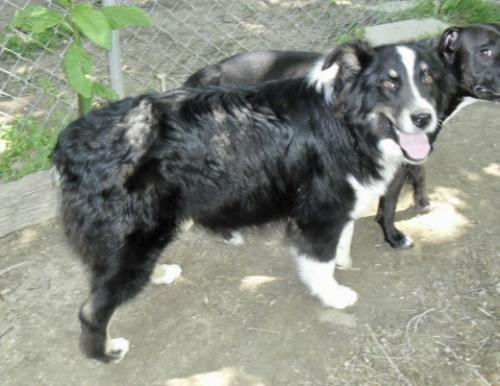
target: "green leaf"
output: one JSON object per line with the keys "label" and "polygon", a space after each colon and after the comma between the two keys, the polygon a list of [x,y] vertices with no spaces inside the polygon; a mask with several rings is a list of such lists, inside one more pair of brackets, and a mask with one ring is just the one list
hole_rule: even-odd
{"label": "green leaf", "polygon": [[118,94],[110,87],[100,82],[95,82],[93,83],[93,87],[92,91],[94,95],[98,95],[107,100],[115,100],[119,99]]}
{"label": "green leaf", "polygon": [[36,6],[28,5],[28,6],[18,11],[13,20],[14,26],[22,30],[36,33],[40,33],[63,22],[64,18],[60,13],[42,6]]}
{"label": "green leaf", "polygon": [[63,63],[64,71],[71,87],[85,98],[90,98],[92,94],[93,82],[85,76],[93,70],[93,63],[91,58],[82,47],[73,43],[67,51],[64,57]]}
{"label": "green leaf", "polygon": [[112,44],[112,30],[106,17],[103,13],[87,4],[79,4],[72,10],[71,15],[72,20],[76,26],[80,29],[83,34],[96,44],[108,50],[111,50]]}
{"label": "green leaf", "polygon": [[152,22],[151,18],[142,10],[136,7],[130,6],[111,6],[107,7],[100,8],[101,11],[106,17],[112,29],[120,29],[132,26],[150,26]]}

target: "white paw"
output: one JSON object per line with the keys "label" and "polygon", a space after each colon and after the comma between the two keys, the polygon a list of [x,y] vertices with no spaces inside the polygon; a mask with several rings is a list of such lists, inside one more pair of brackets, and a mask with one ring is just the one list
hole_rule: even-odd
{"label": "white paw", "polygon": [[231,234],[231,238],[229,239],[224,239],[224,242],[228,244],[236,246],[245,244],[244,243],[244,239],[241,233],[237,231],[232,231]]}
{"label": "white paw", "polygon": [[123,360],[123,359],[129,350],[129,342],[127,339],[120,337],[114,338],[108,341],[106,349],[106,354],[110,361],[114,363],[118,363]]}
{"label": "white paw", "polygon": [[180,277],[182,270],[180,266],[176,264],[158,264],[155,268],[153,273],[151,277],[151,282],[154,284],[169,284],[173,283],[176,279]]}
{"label": "white paw", "polygon": [[434,208],[435,207],[431,204],[433,203],[429,203],[429,204],[422,206],[417,206],[416,209],[419,213],[423,213],[422,214],[431,212]]}
{"label": "white paw", "polygon": [[401,242],[401,244],[400,248],[410,248],[414,246],[414,243],[411,237],[405,235],[405,239]]}
{"label": "white paw", "polygon": [[355,291],[348,287],[336,284],[336,285],[331,287],[329,291],[317,295],[324,305],[330,307],[341,309],[354,305],[358,299],[358,295]]}
{"label": "white paw", "polygon": [[336,268],[342,270],[348,270],[352,268],[352,259],[350,255],[345,256],[339,255],[340,256],[336,257],[335,262]]}

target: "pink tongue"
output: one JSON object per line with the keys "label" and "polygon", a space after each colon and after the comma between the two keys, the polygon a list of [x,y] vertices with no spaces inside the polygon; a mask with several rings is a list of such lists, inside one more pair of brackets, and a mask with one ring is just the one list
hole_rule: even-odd
{"label": "pink tongue", "polygon": [[431,146],[428,138],[425,133],[410,134],[399,132],[399,140],[401,148],[406,152],[408,156],[415,160],[422,160],[426,158],[429,154],[431,150]]}

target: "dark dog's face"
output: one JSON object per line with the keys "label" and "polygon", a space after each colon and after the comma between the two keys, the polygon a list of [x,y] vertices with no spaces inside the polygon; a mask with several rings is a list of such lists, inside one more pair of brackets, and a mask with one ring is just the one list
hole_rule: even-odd
{"label": "dark dog's face", "polygon": [[460,86],[473,96],[482,99],[500,101],[500,24],[483,24],[463,28],[457,27],[450,28],[443,33],[440,44],[440,51],[448,65],[451,67],[460,83]]}
{"label": "dark dog's face", "polygon": [[412,45],[391,45],[371,48],[361,43],[354,43],[342,47],[327,58],[326,67],[330,59],[330,71],[334,70],[335,74],[334,88],[332,100],[340,104],[345,120],[359,127],[369,128],[368,132],[363,134],[372,137],[384,154],[399,157],[405,162],[416,163],[424,161],[431,151],[432,141],[439,126],[440,116],[447,102],[445,70],[438,58],[430,52]]}

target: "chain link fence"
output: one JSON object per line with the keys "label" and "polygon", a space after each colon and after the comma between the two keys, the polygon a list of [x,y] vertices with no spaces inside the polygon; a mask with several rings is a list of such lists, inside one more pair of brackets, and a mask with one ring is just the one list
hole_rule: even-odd
{"label": "chain link fence", "polygon": [[[406,17],[402,9],[412,5],[416,1],[358,0],[121,0],[117,4],[138,6],[147,11],[153,20],[153,27],[128,29],[120,32],[122,63],[126,94],[131,95],[153,90],[168,90],[179,86],[188,76],[199,68],[241,51],[264,49],[284,49],[326,51],[332,48],[337,42],[352,36],[361,37],[366,26],[400,20]],[[21,117],[36,119],[41,125],[62,126],[70,119],[76,116],[76,97],[68,86],[62,70],[63,55],[71,43],[71,37],[52,31],[34,36],[12,28],[10,24],[15,12],[29,4],[58,7],[56,0],[2,0],[0,7],[0,123]],[[109,82],[105,51],[89,46],[96,63],[96,77],[105,82]]]}

